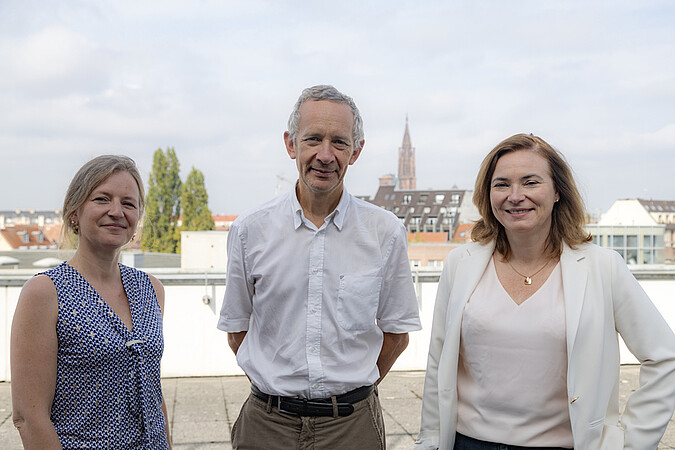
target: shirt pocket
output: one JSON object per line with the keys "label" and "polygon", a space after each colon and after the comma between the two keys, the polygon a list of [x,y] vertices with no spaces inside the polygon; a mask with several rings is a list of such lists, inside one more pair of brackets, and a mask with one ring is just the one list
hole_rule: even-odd
{"label": "shirt pocket", "polygon": [[341,328],[348,331],[363,331],[372,328],[375,324],[380,292],[382,283],[382,277],[376,276],[344,275],[340,275],[337,309],[337,319]]}

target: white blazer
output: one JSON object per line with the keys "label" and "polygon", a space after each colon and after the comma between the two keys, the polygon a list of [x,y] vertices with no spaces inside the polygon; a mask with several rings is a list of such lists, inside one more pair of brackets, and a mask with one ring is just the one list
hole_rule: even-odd
{"label": "white blazer", "polygon": [[[675,335],[629,270],[618,253],[590,244],[582,244],[576,250],[565,246],[560,259],[565,307],[568,367],[567,384],[570,417],[575,450],[656,449],[675,408]],[[447,258],[439,285],[435,305],[423,399],[420,433],[414,449],[453,450],[457,420],[457,372],[461,325],[464,307],[483,274],[495,246],[470,243],[451,251]],[[631,395],[619,421],[619,349],[617,330],[640,363],[640,388]]]}

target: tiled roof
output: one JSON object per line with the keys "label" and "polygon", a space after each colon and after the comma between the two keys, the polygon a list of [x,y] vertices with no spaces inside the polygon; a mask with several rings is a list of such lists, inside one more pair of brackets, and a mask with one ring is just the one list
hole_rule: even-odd
{"label": "tiled roof", "polygon": [[36,225],[15,225],[17,226],[8,227],[0,230],[0,235],[13,249],[44,248],[56,248],[56,243],[48,237],[42,229]]}
{"label": "tiled roof", "polygon": [[648,212],[653,213],[675,213],[675,201],[650,200],[638,199],[640,203]]}
{"label": "tiled roof", "polygon": [[470,242],[471,238],[471,230],[475,224],[469,223],[467,224],[459,224],[452,241]]}
{"label": "tiled roof", "polygon": [[232,222],[239,216],[235,215],[213,215],[213,220],[216,222]]}
{"label": "tiled roof", "polygon": [[48,239],[56,243],[57,242],[59,241],[61,232],[62,226],[61,224],[58,224],[54,225],[47,225],[43,227],[42,228],[43,231]]}
{"label": "tiled roof", "polygon": [[416,232],[414,233],[408,233],[408,241],[411,242],[436,243],[446,243],[447,239],[448,233],[444,232]]}

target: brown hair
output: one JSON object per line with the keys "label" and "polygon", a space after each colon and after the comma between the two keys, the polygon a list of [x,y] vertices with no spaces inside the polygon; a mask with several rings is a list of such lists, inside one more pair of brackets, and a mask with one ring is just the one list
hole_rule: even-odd
{"label": "brown hair", "polygon": [[472,229],[471,236],[473,240],[484,244],[494,240],[497,251],[508,260],[510,255],[510,248],[504,227],[493,214],[490,200],[491,182],[497,162],[505,154],[522,150],[529,150],[537,153],[547,160],[555,189],[559,196],[559,201],[554,204],[551,226],[546,245],[546,249],[551,257],[557,257],[562,253],[562,242],[573,248],[578,245],[592,240],[591,234],[584,230],[585,218],[585,208],[570,168],[564,157],[541,138],[530,134],[516,134],[499,143],[483,160],[476,180],[473,198],[481,216]]}
{"label": "brown hair", "polygon": [[101,155],[91,160],[82,166],[73,178],[68,188],[64,201],[62,213],[63,224],[61,234],[61,247],[71,241],[74,234],[71,219],[72,214],[82,206],[93,190],[113,174],[119,172],[128,172],[135,180],[139,190],[139,218],[142,217],[145,203],[144,189],[142,179],[135,162],[127,156],[115,155]]}

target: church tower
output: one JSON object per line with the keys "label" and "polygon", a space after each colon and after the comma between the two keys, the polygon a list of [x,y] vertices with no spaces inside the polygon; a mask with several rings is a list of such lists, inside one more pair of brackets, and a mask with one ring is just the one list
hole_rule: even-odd
{"label": "church tower", "polygon": [[406,122],[404,135],[402,145],[399,149],[398,174],[397,181],[397,190],[405,190],[416,189],[415,162],[415,148],[411,147],[411,142],[408,125],[408,119],[406,115]]}

